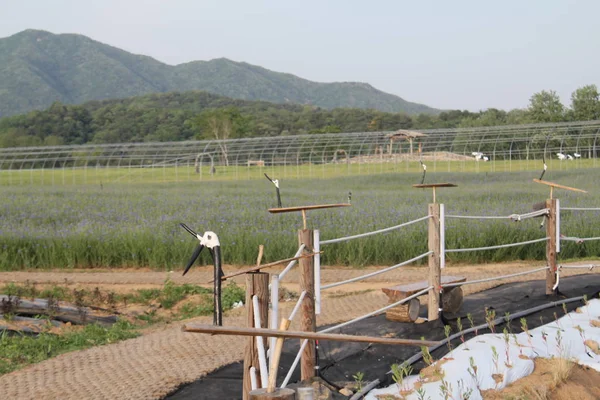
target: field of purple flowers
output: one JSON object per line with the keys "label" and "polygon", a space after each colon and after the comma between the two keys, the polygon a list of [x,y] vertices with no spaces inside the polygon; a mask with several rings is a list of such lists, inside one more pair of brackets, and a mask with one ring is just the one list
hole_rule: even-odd
{"label": "field of purple flowers", "polygon": [[[297,229],[301,227],[301,215],[269,214],[266,209],[277,205],[273,186],[266,180],[225,182],[88,185],[55,187],[15,186],[4,188],[0,203],[0,270],[18,270],[34,268],[149,267],[168,270],[184,266],[196,243],[178,224],[183,221],[198,231],[212,230],[220,236],[225,264],[254,264],[259,243],[265,245],[265,262],[291,257],[297,248]],[[352,207],[308,212],[309,227],[319,229],[323,240],[384,228],[424,216],[431,198],[430,191],[411,188],[421,178],[415,174],[383,174],[379,175],[312,180],[289,180],[281,182],[283,206],[347,202],[348,191],[352,191]],[[438,201],[446,203],[446,214],[507,215],[531,211],[533,204],[548,198],[548,188],[531,182],[538,174],[530,172],[514,173],[437,173],[427,177],[427,182],[454,182],[460,187],[438,190]],[[389,265],[426,252],[426,221],[386,234],[324,247],[323,262],[330,265]],[[539,228],[541,218],[516,223],[509,220],[454,220],[447,220],[446,248],[486,246],[545,237],[545,230]],[[562,206],[600,207],[600,201],[596,196],[600,175],[594,169],[553,172],[547,179],[588,190],[589,195],[557,191]],[[449,254],[447,260],[459,262],[491,262],[522,259],[545,259],[545,243],[492,251]],[[562,215],[562,229],[567,236],[600,237],[600,212],[577,213],[564,211]],[[561,259],[591,257],[599,255],[600,242],[590,241],[583,244],[564,243]]]}

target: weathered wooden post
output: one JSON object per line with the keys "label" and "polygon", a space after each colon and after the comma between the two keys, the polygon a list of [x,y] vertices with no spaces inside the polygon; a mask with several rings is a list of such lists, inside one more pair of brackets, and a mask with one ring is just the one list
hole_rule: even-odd
{"label": "weathered wooden post", "polygon": [[440,299],[439,292],[441,283],[440,254],[440,203],[431,203],[428,207],[430,217],[428,225],[428,249],[432,252],[428,257],[429,273],[428,281],[431,288],[428,295],[428,320],[433,321],[439,318]]}
{"label": "weathered wooden post", "polygon": [[[314,238],[314,231],[307,229],[307,218],[306,214],[308,210],[315,210],[329,208],[350,207],[350,204],[325,204],[318,205],[272,208],[268,210],[271,213],[301,212],[302,216],[303,228],[297,232],[300,245],[305,244],[302,255],[298,262],[300,270],[300,290],[307,292],[301,304],[301,331],[316,332],[316,326],[315,303]],[[309,340],[301,355],[301,379],[304,380],[315,377],[315,344],[314,340]]]}
{"label": "weathered wooden post", "polygon": [[445,263],[445,235],[442,231],[443,227],[443,205],[436,202],[436,188],[441,188],[456,187],[457,185],[450,183],[432,183],[430,184],[414,184],[413,187],[420,188],[431,188],[432,192],[433,202],[428,205],[428,215],[430,216],[428,224],[428,249],[431,253],[428,258],[429,273],[428,274],[428,284],[433,288],[429,290],[428,297],[428,320],[433,321],[439,319],[440,310],[441,306],[440,301],[441,275],[441,269]]}
{"label": "weathered wooden post", "polygon": [[560,252],[560,216],[559,203],[558,199],[553,198],[553,192],[555,188],[582,193],[588,193],[584,190],[575,188],[539,179],[533,179],[534,182],[550,186],[550,196],[545,205],[548,210],[546,232],[547,238],[546,255],[548,266],[546,273],[546,295],[553,295],[556,283],[557,261],[557,253]]}
{"label": "weathered wooden post", "polygon": [[267,389],[260,389],[250,392],[249,396],[249,400],[296,400],[296,393],[294,390],[287,388],[280,388],[271,393],[267,393]]}
{"label": "weathered wooden post", "polygon": [[[301,305],[301,331],[316,332],[316,321],[314,295],[314,257],[306,257],[299,260],[300,272],[300,291],[306,291],[306,294]],[[315,341],[309,341],[302,354],[301,363],[301,381],[315,377]],[[313,253],[313,231],[308,229],[303,229],[298,231],[299,244],[305,244],[304,253]]]}
{"label": "weathered wooden post", "polygon": [[548,211],[546,229],[546,234],[548,238],[546,246],[546,253],[547,263],[549,268],[546,271],[546,295],[552,295],[554,291],[553,289],[556,283],[557,259],[557,199],[548,199],[546,202],[546,207]]}
{"label": "weathered wooden post", "polygon": [[[252,299],[255,294],[258,297],[260,310],[259,309],[261,324],[266,324],[268,320],[268,308],[269,292],[268,288],[269,280],[269,273],[253,272],[246,274],[246,297],[245,302],[247,313],[247,326],[251,328],[255,327],[254,322],[254,308]],[[257,382],[261,382],[259,359],[257,347],[256,337],[249,337],[246,342],[244,357],[243,390],[243,399],[248,400],[251,398],[249,395],[251,388],[250,368],[255,367],[257,374]],[[268,342],[265,337],[264,342]]]}

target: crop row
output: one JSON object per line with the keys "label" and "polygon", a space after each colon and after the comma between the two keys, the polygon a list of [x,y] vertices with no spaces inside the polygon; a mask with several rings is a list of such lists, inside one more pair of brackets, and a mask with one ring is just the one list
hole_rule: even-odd
{"label": "crop row", "polygon": [[[0,269],[148,266],[159,269],[172,269],[184,265],[197,243],[178,225],[184,222],[200,232],[211,230],[220,236],[225,264],[252,264],[256,259],[258,244],[265,244],[265,262],[290,257],[297,248],[297,232],[302,223],[300,214],[269,214],[267,209],[276,205],[274,187],[266,180],[191,183],[135,184],[118,183],[99,185],[6,187],[0,201]],[[352,191],[352,207],[308,212],[309,227],[319,229],[323,240],[379,229],[425,216],[431,192],[410,187],[421,179],[417,173],[343,177],[317,180],[285,180],[280,183],[284,206],[347,202],[348,191]],[[532,172],[513,173],[472,173],[466,174],[438,173],[427,177],[428,181],[455,182],[459,187],[438,190],[438,200],[446,205],[446,214],[507,215],[531,211],[533,203],[543,201],[548,195],[547,187],[531,183]],[[426,252],[427,228],[425,221],[395,232],[324,247],[323,262],[330,265],[387,265],[396,263]],[[516,223],[509,220],[447,220],[446,248],[479,247],[540,238],[546,235],[539,218]],[[599,180],[595,169],[548,173],[552,180],[589,190],[591,194],[583,195],[561,191],[557,192],[563,206],[597,206],[593,192]],[[492,251],[448,254],[449,262],[486,262],[522,259],[543,260],[545,256],[545,243]],[[565,235],[583,237],[600,236],[599,213],[562,212],[562,228]],[[560,258],[596,257],[600,249],[598,242],[590,241],[583,244],[565,243]],[[210,258],[202,257],[205,264]]]}

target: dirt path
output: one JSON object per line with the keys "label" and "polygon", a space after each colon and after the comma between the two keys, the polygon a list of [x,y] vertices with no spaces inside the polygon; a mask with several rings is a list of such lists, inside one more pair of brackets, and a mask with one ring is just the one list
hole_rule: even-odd
{"label": "dirt path", "polygon": [[[0,377],[0,398],[21,399],[159,399],[182,384],[193,381],[221,366],[240,360],[243,355],[243,338],[227,336],[209,336],[181,332],[182,321],[153,330],[137,338],[118,343],[65,354]],[[179,272],[169,273],[144,270],[17,272],[0,272],[0,283],[29,281],[44,284],[98,285],[120,289],[162,284],[168,275],[175,283],[205,284],[213,277],[209,268],[199,268],[182,278]],[[324,292],[323,313],[317,317],[319,325],[331,324],[356,317],[384,306],[388,300],[379,289],[384,286],[426,279],[426,268],[406,267],[368,279],[364,282],[350,284],[331,289],[331,293]],[[449,267],[442,273],[466,276],[469,280],[519,272],[539,267],[541,263],[506,263],[474,266]],[[377,270],[377,268],[354,269],[333,267],[322,270],[322,282],[334,282],[355,277]],[[486,289],[508,281],[535,279],[543,279],[543,271],[534,274],[488,283],[464,286],[466,294]],[[245,309],[236,309],[226,315],[224,325],[245,325]],[[293,270],[285,278],[284,285],[293,290],[297,285],[285,282],[298,282],[297,272]],[[287,302],[281,304],[283,316],[290,311],[294,304]],[[590,272],[587,270],[565,270],[564,276]],[[194,318],[195,322],[212,323],[212,317]],[[242,284],[243,276],[235,280]],[[227,272],[235,268],[228,267]]]}

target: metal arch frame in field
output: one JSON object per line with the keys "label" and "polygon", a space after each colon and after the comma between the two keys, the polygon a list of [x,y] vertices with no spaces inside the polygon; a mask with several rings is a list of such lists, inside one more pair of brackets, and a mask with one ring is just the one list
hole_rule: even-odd
{"label": "metal arch frame in field", "polygon": [[206,246],[209,250],[213,261],[214,273],[214,284],[213,303],[214,307],[213,316],[213,324],[215,325],[222,326],[222,316],[223,314],[221,296],[221,279],[224,274],[222,270],[222,259],[219,239],[216,233],[207,230],[202,236],[183,223],[180,223],[180,226],[197,239],[199,242],[186,266],[182,275],[186,275],[192,266],[199,257],[202,251]]}
{"label": "metal arch frame in field", "polygon": [[[28,176],[31,184],[35,179],[54,179],[54,172],[45,178],[43,173],[38,177],[34,171],[60,171],[62,176],[65,171],[95,171],[89,182],[85,172],[80,178],[85,183],[92,183],[102,179],[105,184],[119,181],[126,177],[130,180],[141,179],[147,169],[186,168],[187,180],[191,180],[197,158],[200,165],[198,178],[202,179],[202,157],[212,158],[215,166],[245,168],[250,175],[251,161],[258,158],[261,166],[282,167],[280,179],[288,176],[301,177],[305,174],[312,178],[314,166],[332,164],[330,155],[342,146],[349,158],[348,165],[372,165],[376,160],[393,161],[394,170],[405,160],[418,161],[413,156],[394,144],[386,154],[380,150],[388,144],[395,132],[381,131],[377,132],[363,132],[293,135],[220,140],[72,145],[19,147],[0,149],[0,170],[10,170],[16,173],[8,175],[8,185],[17,184],[12,179],[18,179],[19,184],[23,184]],[[473,149],[489,152],[492,161],[538,161],[546,154],[561,151],[577,152],[580,157],[574,157],[574,161],[580,159],[597,160],[598,145],[600,138],[600,121],[579,121],[575,122],[468,128],[456,128],[421,130],[426,136],[419,138],[419,151],[423,153],[424,162],[433,162],[429,169],[436,166],[436,161],[452,161],[445,156],[452,154],[464,161],[473,158],[467,156]],[[218,157],[224,144],[228,147],[229,165]],[[463,162],[460,168],[469,170],[468,162]],[[115,169],[115,175],[108,174],[107,169]],[[519,170],[529,170],[528,166],[520,165]],[[552,132],[551,136],[541,140],[547,132]],[[289,172],[292,165],[297,167],[293,173]],[[302,165],[307,166],[306,172],[300,169]],[[547,162],[551,168],[551,158]]]}

